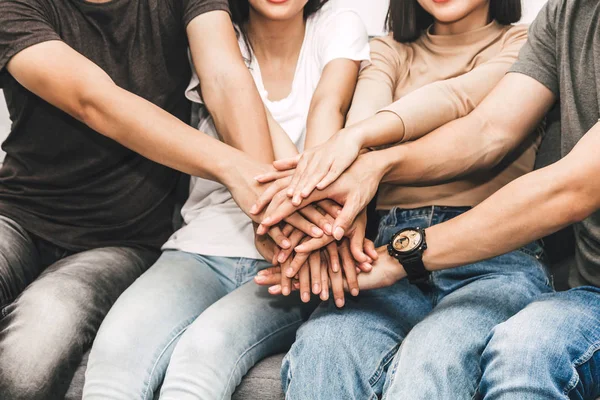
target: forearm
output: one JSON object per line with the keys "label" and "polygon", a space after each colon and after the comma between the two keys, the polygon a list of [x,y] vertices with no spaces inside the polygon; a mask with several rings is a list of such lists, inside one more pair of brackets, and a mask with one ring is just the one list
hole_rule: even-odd
{"label": "forearm", "polygon": [[546,236],[582,219],[593,211],[582,199],[581,192],[569,185],[570,177],[556,165],[531,173],[509,184],[472,210],[454,219],[426,229],[428,248],[424,254],[424,263],[429,270],[440,270],[473,263],[509,252],[525,245],[536,239]]}
{"label": "forearm", "polygon": [[374,115],[351,126],[345,128],[346,134],[353,136],[362,148],[373,148],[388,145],[396,144],[404,140],[404,126],[403,122],[396,114],[389,112],[381,112]]}
{"label": "forearm", "polygon": [[194,129],[175,117],[151,103],[111,83],[108,82],[82,96],[81,114],[73,114],[91,128],[154,161],[192,175],[222,182],[229,170],[225,165],[231,159],[247,158],[244,154]]}
{"label": "forearm", "polygon": [[201,89],[204,100],[214,121],[218,132],[224,142],[244,152],[257,161],[268,163],[273,161],[274,157],[268,125],[263,103],[256,89],[255,84],[244,64],[230,66],[222,66],[218,74],[206,83],[202,83]]}
{"label": "forearm", "polygon": [[265,109],[267,116],[272,146],[274,151],[275,159],[281,159],[293,157],[297,155],[298,151],[295,145],[287,134],[279,124],[274,119],[268,110]]}
{"label": "forearm", "polygon": [[438,184],[483,169],[488,169],[498,164],[519,142],[513,140],[509,140],[503,135],[495,135],[493,129],[484,121],[473,114],[468,117],[451,122],[419,140],[375,152],[372,156],[379,157],[384,163],[384,177],[382,182],[406,185],[417,184]]}
{"label": "forearm", "polygon": [[343,128],[345,120],[345,111],[338,105],[332,102],[317,102],[311,105],[307,121],[307,131],[305,145],[305,149],[313,148],[325,142]]}

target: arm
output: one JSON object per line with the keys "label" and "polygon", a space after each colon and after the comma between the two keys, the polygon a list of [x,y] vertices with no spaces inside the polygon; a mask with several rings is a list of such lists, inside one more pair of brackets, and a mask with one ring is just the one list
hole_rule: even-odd
{"label": "arm", "polygon": [[537,81],[523,74],[512,73],[505,76],[499,84],[477,109],[467,116],[445,125],[419,140],[376,152],[372,156],[377,158],[384,171],[382,182],[391,182],[399,184],[436,184],[483,169],[491,169],[503,160],[505,156],[518,147],[536,127],[555,101],[555,96],[550,90]]}
{"label": "arm", "polygon": [[[475,262],[502,254],[520,247],[534,240],[557,231],[569,225],[583,220],[600,208],[600,181],[596,178],[600,169],[600,161],[597,156],[597,152],[600,147],[600,124],[596,124],[579,142],[565,158],[554,164],[526,175],[510,183],[472,210],[453,220],[427,229],[428,249],[424,254],[424,262],[428,269],[435,270],[450,268]],[[451,233],[461,231],[461,236]]]}
{"label": "arm", "polygon": [[457,77],[428,84],[406,95],[363,122],[350,128],[359,139],[362,147],[374,147],[415,140],[449,122],[465,116],[475,109],[492,90],[504,76],[517,59],[520,50],[527,40],[527,32],[525,26],[517,26],[510,29],[505,35],[502,49],[497,55],[468,72]]}
{"label": "arm", "polygon": [[318,146],[326,141],[343,127],[356,85],[359,70],[360,62],[347,59],[336,59],[326,65],[320,78],[319,83],[313,95],[307,119],[307,130],[305,147],[310,148]]}
{"label": "arm", "polygon": [[[254,82],[241,56],[237,39],[229,17],[226,12],[213,12],[200,15],[192,20],[187,26],[187,30],[193,62],[201,84],[200,91],[217,129],[224,142],[248,154],[254,159],[268,164],[274,159],[262,100],[259,95]],[[220,38],[217,45],[214,40],[214,36]]]}

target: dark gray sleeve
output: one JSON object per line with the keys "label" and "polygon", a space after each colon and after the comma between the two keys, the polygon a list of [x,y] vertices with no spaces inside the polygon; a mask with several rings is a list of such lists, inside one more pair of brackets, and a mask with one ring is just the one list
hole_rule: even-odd
{"label": "dark gray sleeve", "polygon": [[35,0],[0,0],[0,72],[2,72],[12,57],[21,51],[31,46],[42,42],[61,39],[51,23],[51,18],[48,14],[43,5]]}
{"label": "dark gray sleeve", "polygon": [[185,27],[196,17],[207,12],[219,10],[229,12],[228,0],[183,0],[183,22]]}
{"label": "dark gray sleeve", "polygon": [[557,96],[559,95],[559,85],[557,67],[557,57],[556,26],[557,13],[560,3],[564,0],[550,0],[542,9],[538,16],[529,28],[528,40],[521,50],[517,61],[508,72],[525,74],[538,81],[548,88]]}

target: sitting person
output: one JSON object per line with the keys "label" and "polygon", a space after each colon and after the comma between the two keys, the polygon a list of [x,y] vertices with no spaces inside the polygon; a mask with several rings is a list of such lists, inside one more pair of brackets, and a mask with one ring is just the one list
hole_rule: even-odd
{"label": "sitting person", "polygon": [[[238,207],[225,186],[200,178],[192,178],[189,198],[181,211],[185,225],[165,243],[161,258],[119,298],[102,325],[90,355],[83,395],[83,399],[153,399],[155,395],[165,399],[221,399],[230,397],[246,372],[258,361],[271,353],[285,350],[293,342],[296,330],[315,307],[314,303],[303,304],[296,297],[276,300],[251,281],[258,271],[269,266],[276,255],[273,243],[256,250],[252,222]],[[293,0],[280,4],[256,0],[230,0],[232,18],[239,32],[239,45],[266,107],[276,157],[291,157],[306,147],[322,144],[342,127],[351,101],[361,64],[369,61],[368,36],[360,18],[350,10],[335,10],[324,0]],[[190,100],[201,104],[199,129],[217,139],[220,134],[203,103],[199,88],[201,83],[195,75],[185,93]],[[298,231],[286,232],[289,241],[300,240],[309,232]],[[335,215],[335,208],[321,204],[330,214]]]}
{"label": "sitting person", "polygon": [[[445,147],[434,146],[446,163],[433,162],[437,154],[433,151],[410,167],[410,177],[399,166],[392,174],[379,156],[384,150],[367,153],[354,162],[361,149],[414,141],[472,112],[508,71],[526,40],[526,27],[508,25],[520,19],[521,2],[476,0],[439,2],[431,0],[391,0],[389,15],[390,36],[372,41],[372,64],[361,73],[347,127],[325,144],[298,157],[276,163],[281,169],[297,166],[294,176],[281,178],[274,186],[279,192],[270,205],[262,224],[269,225],[300,203],[328,197],[345,205],[333,231],[337,239],[347,233],[346,216],[353,218],[369,203],[380,183],[377,207],[382,216],[377,239],[379,258],[373,265],[373,272],[359,275],[361,290],[385,286],[389,282],[389,287],[364,292],[340,311],[330,303],[323,303],[299,330],[296,341],[284,361],[282,376],[287,399],[373,399],[381,396],[392,399],[465,399],[474,396],[480,376],[479,357],[493,328],[518,312],[541,294],[551,291],[548,275],[541,260],[543,250],[537,242],[528,243],[518,250],[457,268],[425,274],[414,255],[426,249],[424,230],[457,218],[507,184],[532,170],[541,135],[538,129],[512,154],[491,170],[431,183],[422,177],[433,169],[468,170],[469,164],[464,162],[470,147],[457,142]],[[277,273],[260,277],[257,281],[263,285],[277,282]],[[313,250],[306,242],[295,250],[300,253]],[[353,185],[353,192],[335,192],[344,185]],[[262,182],[281,175],[276,173],[260,177]],[[455,230],[447,235],[460,236],[463,231]],[[268,197],[261,199],[258,210],[265,204]],[[400,269],[397,257],[406,267],[406,271]],[[311,196],[315,187],[322,189]],[[350,164],[348,171],[337,179]]]}

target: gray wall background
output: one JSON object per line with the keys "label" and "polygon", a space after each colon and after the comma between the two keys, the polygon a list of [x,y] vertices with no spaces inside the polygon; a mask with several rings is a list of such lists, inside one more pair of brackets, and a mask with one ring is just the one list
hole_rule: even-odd
{"label": "gray wall background", "polygon": [[[387,10],[388,0],[334,0],[335,5],[339,7],[351,7],[356,9],[364,19],[369,31],[370,35],[377,35],[383,33],[382,28],[386,10]],[[0,142],[3,142],[9,131],[10,123],[3,95],[0,89]],[[541,7],[545,4],[546,0],[523,0],[524,9],[524,22],[531,22]],[[0,150],[0,163],[4,158],[4,153]]]}

